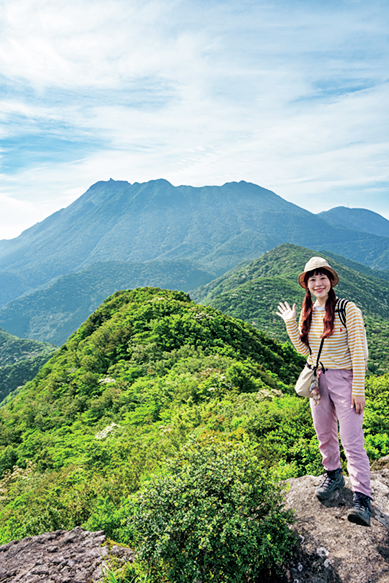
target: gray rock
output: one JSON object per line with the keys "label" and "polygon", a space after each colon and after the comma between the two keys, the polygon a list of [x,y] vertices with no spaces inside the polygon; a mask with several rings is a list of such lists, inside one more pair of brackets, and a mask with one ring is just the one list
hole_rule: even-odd
{"label": "gray rock", "polygon": [[[12,541],[6,545],[0,546],[0,583],[90,583],[101,580],[104,570],[110,562],[109,550],[107,546],[101,546],[106,540],[104,531],[90,532],[77,527],[70,531],[59,530],[54,532],[32,537],[28,537],[20,541]],[[134,560],[134,554],[130,549],[114,546],[112,552],[116,562],[128,562]]]}
{"label": "gray rock", "polygon": [[298,535],[298,541],[293,556],[283,568],[283,576],[280,580],[295,583],[389,583],[389,469],[385,468],[371,473],[374,498],[371,528],[350,523],[347,519],[347,513],[352,503],[352,494],[350,480],[346,478],[346,487],[336,491],[328,501],[319,501],[314,494],[315,488],[321,481],[321,477],[308,476],[288,480],[290,488],[286,495],[287,507],[294,509],[296,521],[292,528]]}

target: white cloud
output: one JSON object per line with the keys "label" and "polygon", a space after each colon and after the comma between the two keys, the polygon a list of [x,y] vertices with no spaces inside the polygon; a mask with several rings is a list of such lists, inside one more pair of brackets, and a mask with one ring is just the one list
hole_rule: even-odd
{"label": "white cloud", "polygon": [[[70,202],[98,180],[111,178],[139,182],[163,176],[174,184],[222,184],[230,180],[249,180],[271,189],[287,199],[316,212],[351,200],[365,200],[365,205],[389,217],[389,204],[383,195],[389,180],[387,168],[389,127],[387,70],[388,54],[385,25],[389,7],[377,1],[372,3],[278,2],[167,0],[70,1],[60,4],[55,0],[7,0],[0,21],[0,68],[4,89],[0,104],[0,152],[2,156],[2,193],[34,206],[19,214],[30,224]],[[9,224],[9,206],[3,206],[0,221]]]}

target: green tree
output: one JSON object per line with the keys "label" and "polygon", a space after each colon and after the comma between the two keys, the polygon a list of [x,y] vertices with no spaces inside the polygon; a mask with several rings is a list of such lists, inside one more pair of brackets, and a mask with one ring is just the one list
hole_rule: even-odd
{"label": "green tree", "polygon": [[174,459],[168,462],[160,475],[150,480],[135,497],[136,510],[127,525],[137,533],[139,559],[153,575],[153,581],[169,580],[178,583],[186,583],[197,578],[205,582],[236,583],[254,579],[274,568],[291,549],[294,543],[294,536],[288,525],[294,520],[290,511],[284,509],[281,488],[270,481],[253,449],[242,444],[220,443],[211,440],[202,444],[196,441],[184,447]]}

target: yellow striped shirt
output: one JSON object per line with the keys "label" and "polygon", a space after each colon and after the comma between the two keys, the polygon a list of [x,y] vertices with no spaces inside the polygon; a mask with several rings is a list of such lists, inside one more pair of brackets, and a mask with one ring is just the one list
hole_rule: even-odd
{"label": "yellow striped shirt", "polygon": [[[363,345],[364,339],[364,323],[360,312],[351,300],[346,306],[346,329],[342,324],[337,313],[335,313],[334,334],[324,340],[320,361],[326,369],[348,369],[353,371],[352,396],[364,396],[365,380],[365,366]],[[300,317],[299,327],[295,319],[285,321],[288,334],[296,350],[303,355],[308,355],[307,363],[315,366],[324,328],[323,321],[326,310],[321,310],[314,306],[313,310],[311,327],[309,333],[309,343],[312,352],[309,356],[309,348],[301,341],[299,336],[301,329],[302,313]]]}

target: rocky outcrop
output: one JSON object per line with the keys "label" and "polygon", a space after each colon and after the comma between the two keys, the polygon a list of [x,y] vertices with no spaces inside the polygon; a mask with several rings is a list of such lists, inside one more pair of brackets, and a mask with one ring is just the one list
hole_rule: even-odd
{"label": "rocky outcrop", "polygon": [[4,546],[0,546],[0,583],[90,583],[101,580],[105,568],[113,555],[118,561],[127,562],[133,560],[134,556],[131,550],[115,546],[111,548],[102,545],[107,541],[103,531],[95,532],[84,531],[81,527],[77,527],[70,531],[61,530],[32,537],[28,537],[20,541],[13,541]]}
{"label": "rocky outcrop", "polygon": [[350,482],[346,477],[346,487],[335,492],[329,500],[321,503],[314,494],[315,488],[320,482],[322,478],[310,476],[289,480],[290,488],[286,495],[287,507],[295,509],[295,521],[293,528],[298,535],[298,541],[292,558],[284,568],[283,580],[293,583],[389,583],[389,468],[372,472],[372,484],[375,500],[373,504],[373,515],[370,527],[363,527],[350,523],[347,519],[347,512],[352,503],[352,494]]}

